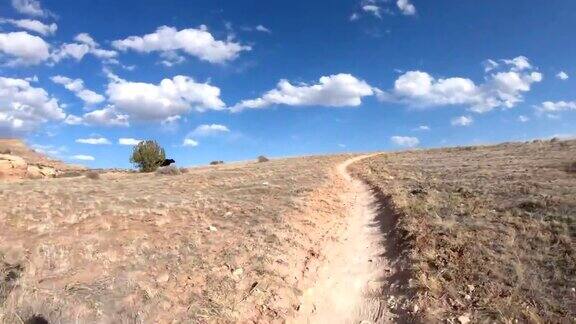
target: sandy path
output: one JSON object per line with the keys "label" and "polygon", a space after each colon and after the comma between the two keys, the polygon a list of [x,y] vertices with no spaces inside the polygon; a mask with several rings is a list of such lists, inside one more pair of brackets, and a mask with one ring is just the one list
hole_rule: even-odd
{"label": "sandy path", "polygon": [[338,166],[338,172],[348,185],[348,189],[341,197],[347,207],[347,213],[346,226],[337,239],[326,244],[322,252],[323,257],[317,271],[313,286],[305,290],[297,317],[291,322],[302,323],[384,323],[393,321],[394,316],[389,310],[390,296],[386,294],[387,278],[386,273],[390,271],[389,262],[386,258],[386,237],[381,228],[381,222],[378,218],[377,210],[378,206],[367,185],[358,180],[351,177],[346,168],[351,164],[371,155],[352,158]]}

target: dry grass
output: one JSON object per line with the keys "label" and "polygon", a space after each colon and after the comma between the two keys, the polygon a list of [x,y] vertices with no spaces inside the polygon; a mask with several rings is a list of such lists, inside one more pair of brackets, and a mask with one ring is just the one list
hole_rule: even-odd
{"label": "dry grass", "polygon": [[101,174],[98,182],[84,177],[24,181],[17,184],[0,183],[0,322],[13,323],[39,315],[53,323],[82,322],[136,323],[211,322],[250,320],[266,322],[285,318],[296,309],[300,291],[296,289],[306,255],[320,244],[313,234],[327,228],[325,224],[336,219],[337,200],[325,194],[315,195],[320,189],[326,192],[338,191],[332,181],[331,170],[344,156],[275,160],[267,163],[233,164],[193,169],[184,174],[165,176],[116,172]]}
{"label": "dry grass", "polygon": [[576,176],[565,167],[576,157],[576,141],[547,141],[527,144],[503,144],[495,146],[442,149],[384,154],[365,160],[353,166],[356,174],[364,179],[386,198],[398,217],[398,229],[407,241],[409,257],[412,263],[413,288],[417,294],[417,313],[426,321],[448,320],[454,322],[470,319],[474,322],[571,322],[576,316]]}

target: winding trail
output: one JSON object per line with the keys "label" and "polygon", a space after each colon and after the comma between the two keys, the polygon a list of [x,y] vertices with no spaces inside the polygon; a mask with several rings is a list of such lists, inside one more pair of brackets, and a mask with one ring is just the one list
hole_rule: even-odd
{"label": "winding trail", "polygon": [[365,155],[349,159],[338,166],[338,173],[347,184],[348,189],[341,197],[347,209],[346,225],[336,240],[326,243],[321,254],[325,257],[320,262],[313,285],[304,291],[299,311],[293,323],[386,323],[394,321],[396,316],[390,310],[395,297],[389,294],[390,261],[387,257],[387,236],[382,230],[383,223],[378,211],[379,205],[367,185],[351,176],[346,168],[353,163],[372,156]]}

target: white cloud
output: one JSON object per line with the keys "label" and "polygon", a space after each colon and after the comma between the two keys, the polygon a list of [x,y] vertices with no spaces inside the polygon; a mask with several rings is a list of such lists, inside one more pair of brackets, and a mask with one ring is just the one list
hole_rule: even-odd
{"label": "white cloud", "polygon": [[559,112],[563,111],[576,110],[576,101],[557,101],[559,102],[546,101],[541,104],[541,105],[536,107],[539,112],[543,112],[552,113]]}
{"label": "white cloud", "polygon": [[177,30],[176,28],[167,26],[161,26],[153,33],[142,36],[131,36],[122,40],[117,40],[112,43],[113,47],[122,51],[133,50],[138,52],[147,53],[156,51],[160,52],[181,51],[190,55],[211,63],[223,63],[236,59],[242,51],[247,51],[251,50],[251,46],[246,46],[231,40],[216,40],[211,33],[207,30],[206,26],[202,25],[198,29],[192,28]]}
{"label": "white cloud", "polygon": [[330,107],[359,106],[362,102],[362,98],[366,96],[372,96],[374,92],[373,88],[364,81],[360,80],[349,74],[338,74],[336,75],[324,76],[320,78],[318,84],[311,85],[305,84],[293,85],[287,80],[280,80],[276,88],[265,93],[262,97],[248,100],[244,100],[229,108],[234,112],[240,111],[247,108],[252,109],[259,109],[274,105],[305,106],[326,106]]}
{"label": "white cloud", "polygon": [[426,72],[418,71],[409,71],[400,76],[395,82],[394,88],[387,92],[377,91],[378,98],[383,101],[396,101],[416,107],[427,107],[457,105],[469,106],[472,111],[480,113],[488,111],[498,107],[510,108],[523,101],[523,93],[530,91],[532,84],[542,81],[542,73],[531,71],[519,71],[528,69],[529,63],[523,56],[509,61],[512,66],[509,71],[495,73],[488,76],[485,83],[477,85],[470,79],[458,77],[454,77],[443,79],[436,79]]}
{"label": "white cloud", "polygon": [[9,56],[10,60],[6,63],[11,66],[20,65],[31,65],[38,64],[48,59],[50,55],[49,52],[49,45],[41,38],[37,36],[29,34],[26,32],[13,32],[9,33],[0,33],[0,52]]}
{"label": "white cloud", "polygon": [[392,135],[391,140],[394,144],[401,146],[409,147],[413,147],[418,146],[420,142],[418,138],[414,137],[404,136],[393,136]]}
{"label": "white cloud", "polygon": [[115,107],[119,111],[126,113],[135,119],[148,120],[163,120],[169,117],[183,114],[191,110],[201,112],[207,110],[219,110],[224,108],[225,104],[220,98],[220,89],[207,83],[197,83],[190,77],[178,75],[171,79],[163,79],[158,85],[140,82],[132,82],[123,80],[112,74],[109,76],[111,79],[106,92],[110,101]]}
{"label": "white cloud", "polygon": [[381,9],[379,6],[372,4],[366,4],[362,6],[362,10],[371,14],[379,18],[381,18],[381,12],[380,14]]}
{"label": "white cloud", "polygon": [[115,57],[119,54],[115,51],[102,49],[96,41],[87,33],[81,33],[76,35],[74,39],[77,43],[66,43],[61,45],[59,49],[55,50],[51,55],[51,57],[54,62],[58,62],[64,59],[71,58],[75,59],[76,61],[80,61],[85,55],[90,54],[109,63],[117,63]]}
{"label": "white cloud", "polygon": [[59,75],[55,76],[51,77],[51,80],[56,83],[64,86],[68,90],[72,92],[79,98],[89,105],[101,103],[106,99],[101,95],[89,89],[85,89],[83,80],[79,79],[72,79]]}
{"label": "white cloud", "polygon": [[82,155],[77,155],[71,156],[71,159],[83,161],[93,161],[96,159],[93,156],[89,155],[84,155],[80,154]]}
{"label": "white cloud", "polygon": [[523,123],[527,122],[531,119],[529,117],[522,115],[521,114],[518,118],[518,122],[519,121]]}
{"label": "white cloud", "polygon": [[182,145],[188,147],[195,147],[199,145],[200,144],[196,141],[190,138],[185,138]]}
{"label": "white cloud", "polygon": [[411,0],[397,0],[396,5],[397,3],[397,6],[404,15],[415,15],[416,13],[416,9],[414,5],[409,1]]}
{"label": "white cloud", "polygon": [[56,99],[50,96],[44,89],[33,87],[28,80],[0,77],[0,133],[6,133],[10,134],[34,130],[40,124],[50,121],[58,121],[64,119],[66,115]]}
{"label": "white cloud", "polygon": [[561,80],[565,80],[569,79],[569,75],[564,71],[560,71],[556,76],[557,78]]}
{"label": "white cloud", "polygon": [[357,13],[353,13],[350,17],[350,19],[349,17],[350,21],[355,21],[359,19],[360,17],[361,16]]}
{"label": "white cloud", "polygon": [[118,113],[112,106],[108,106],[102,109],[95,110],[85,114],[81,117],[73,115],[68,115],[65,120],[64,123],[71,125],[80,125],[103,126],[108,126],[129,127],[129,116],[127,115]]}
{"label": "white cloud", "polygon": [[191,132],[190,136],[210,136],[230,132],[229,128],[227,126],[218,124],[205,124],[198,126],[195,130]]}
{"label": "white cloud", "polygon": [[108,145],[112,143],[107,139],[103,137],[95,137],[93,138],[82,138],[76,139],[76,143],[84,144],[97,145]]}
{"label": "white cloud", "polygon": [[119,138],[118,143],[120,145],[134,146],[139,144],[142,140],[131,138]]}
{"label": "white cloud", "polygon": [[451,121],[451,125],[456,126],[461,126],[463,127],[471,125],[473,122],[473,118],[469,116],[458,116],[460,117],[453,118]]}
{"label": "white cloud", "polygon": [[513,71],[521,71],[523,70],[532,69],[532,66],[529,61],[525,56],[518,56],[518,57],[511,59],[507,59],[501,60],[506,64],[511,65]]}
{"label": "white cloud", "polygon": [[489,72],[499,67],[499,63],[491,59],[487,59],[487,60],[483,62],[484,70],[485,72]]}
{"label": "white cloud", "polygon": [[257,25],[255,28],[256,32],[257,31],[268,33],[271,33],[271,30],[268,28],[262,25]]}
{"label": "white cloud", "polygon": [[57,29],[57,24],[53,23],[49,25],[41,22],[37,20],[27,19],[22,19],[18,20],[12,19],[0,19],[0,23],[6,24],[10,24],[17,27],[38,33],[44,36],[51,35],[55,33]]}
{"label": "white cloud", "polygon": [[53,15],[47,10],[43,9],[39,1],[35,0],[12,0],[12,5],[16,11],[22,14],[33,16],[42,17],[47,17]]}
{"label": "white cloud", "polygon": [[430,129],[431,128],[427,125],[421,125],[417,127],[416,130],[423,131],[429,131]]}

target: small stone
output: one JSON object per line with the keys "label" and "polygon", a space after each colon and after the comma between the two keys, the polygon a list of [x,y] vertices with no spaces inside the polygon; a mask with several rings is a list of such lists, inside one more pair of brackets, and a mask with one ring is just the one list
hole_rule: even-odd
{"label": "small stone", "polygon": [[169,274],[165,272],[158,276],[156,280],[159,283],[165,283],[169,280],[170,276]]}
{"label": "small stone", "polygon": [[235,277],[239,277],[243,274],[243,270],[242,268],[239,268],[235,269],[232,273]]}
{"label": "small stone", "polygon": [[462,315],[458,317],[458,322],[459,320],[460,324],[466,324],[470,322],[470,316],[469,314],[466,314]]}
{"label": "small stone", "polygon": [[216,232],[217,230],[218,229],[214,226],[210,225],[209,228],[210,231],[212,232]]}

